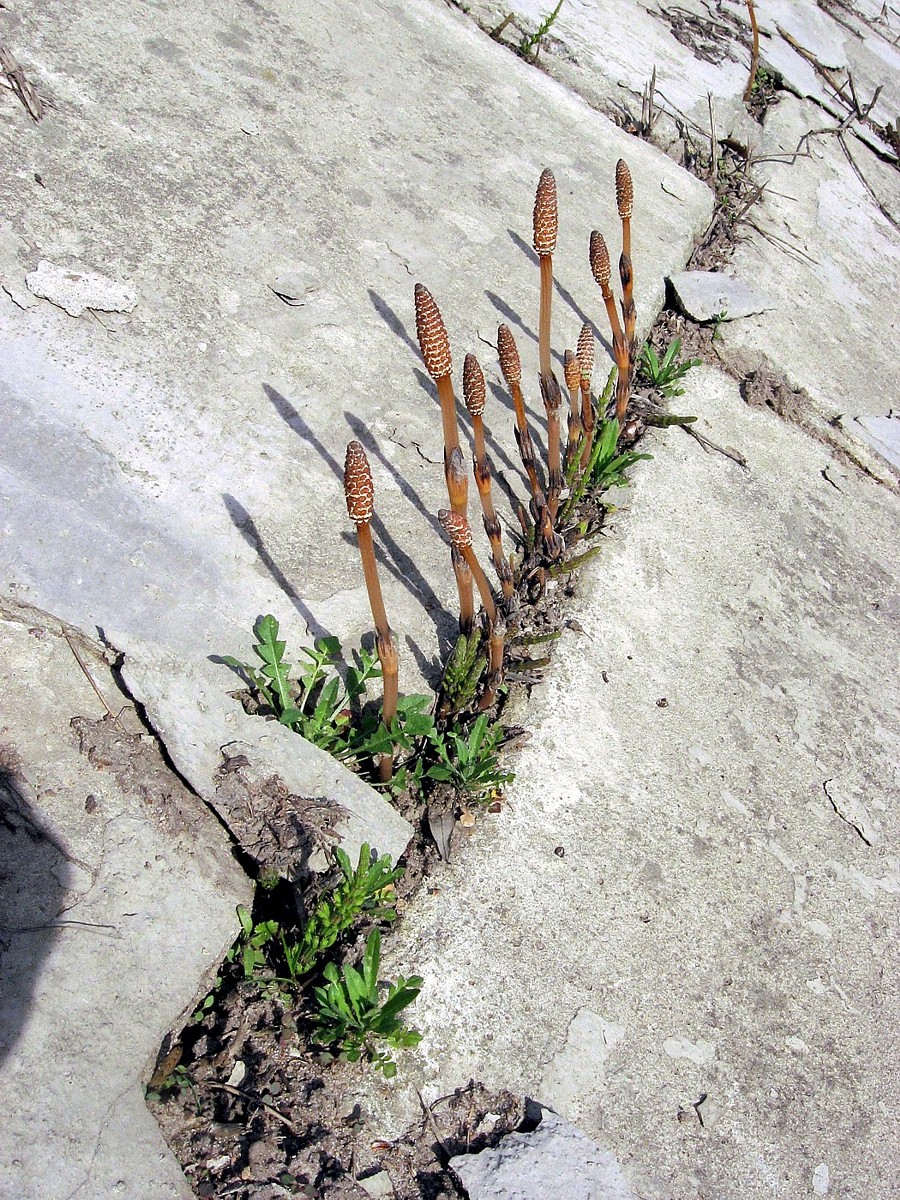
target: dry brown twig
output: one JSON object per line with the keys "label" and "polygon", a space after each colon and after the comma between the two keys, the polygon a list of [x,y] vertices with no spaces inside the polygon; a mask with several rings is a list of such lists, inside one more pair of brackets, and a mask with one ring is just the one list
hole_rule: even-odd
{"label": "dry brown twig", "polygon": [[752,95],[759,61],[759,33],[754,4],[753,0],[746,0],[752,35],[752,47],[750,67],[748,82],[743,97],[744,104],[748,104]]}
{"label": "dry brown twig", "polygon": [[9,88],[18,98],[35,122],[39,122],[44,114],[44,106],[36,90],[27,78],[21,66],[12,54],[6,47],[0,46],[0,76],[5,76]]}
{"label": "dry brown twig", "polygon": [[[368,459],[361,444],[354,440],[347,445],[344,473],[345,496],[349,517],[356,527],[366,586],[376,629],[376,647],[382,670],[383,692],[382,720],[389,730],[397,712],[399,660],[396,645],[388,623],[378,574],[370,523],[374,508],[374,488]],[[380,760],[379,771],[383,782],[389,781],[393,771],[393,755],[384,754]]]}

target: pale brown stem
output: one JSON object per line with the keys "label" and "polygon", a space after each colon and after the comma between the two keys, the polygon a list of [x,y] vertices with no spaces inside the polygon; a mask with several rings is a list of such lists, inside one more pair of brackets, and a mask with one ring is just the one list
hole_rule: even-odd
{"label": "pale brown stem", "polygon": [[483,711],[491,707],[496,698],[497,691],[503,679],[503,666],[506,626],[502,617],[498,616],[497,620],[489,629],[490,664],[484,692],[479,703],[479,709]]}
{"label": "pale brown stem", "polygon": [[541,389],[548,421],[548,485],[547,500],[551,522],[555,521],[563,479],[561,464],[560,425],[559,412],[561,405],[561,392],[556,379],[552,372],[541,378]]}
{"label": "pale brown stem", "polygon": [[497,613],[496,604],[488,581],[478,561],[472,545],[460,547],[460,552],[464,558],[478,589],[484,609],[491,625],[497,620]]}
{"label": "pale brown stem", "polygon": [[445,453],[445,478],[452,511],[462,516],[467,517],[468,481],[463,455],[459,445]]}
{"label": "pale brown stem", "polygon": [[472,418],[475,443],[474,463],[474,473],[482,508],[484,528],[490,542],[494,566],[501,585],[505,601],[513,597],[513,577],[511,568],[503,553],[500,523],[492,502],[490,464],[486,451],[483,418],[475,414]]}
{"label": "pale brown stem", "polygon": [[460,548],[477,586],[488,621],[490,648],[490,669],[486,688],[479,705],[481,709],[489,708],[495,699],[497,688],[502,680],[502,675],[505,629],[505,623],[499,615],[488,581],[478,561],[472,546],[468,545]]}
{"label": "pale brown stem", "polygon": [[[633,297],[633,273],[630,255],[623,250],[619,264],[619,268],[623,294],[622,309],[624,325],[624,340],[630,357],[634,354],[634,342],[636,322],[636,310]],[[629,221],[623,221],[623,229],[628,225]]]}
{"label": "pale brown stem", "polygon": [[551,331],[551,316],[553,277],[552,254],[540,255],[540,277],[541,281],[540,298],[539,339],[539,353],[540,373],[541,377],[547,377],[551,370],[551,349],[550,345]]}
{"label": "pale brown stem", "polygon": [[539,511],[544,502],[543,493],[537,475],[536,463],[533,446],[527,423],[525,412],[524,399],[520,384],[514,381],[510,385],[516,418],[516,438],[520,456],[528,478],[534,500],[534,504]]}
{"label": "pale brown stem", "polygon": [[456,413],[456,400],[450,374],[438,378],[436,382],[441,409],[443,437],[445,448],[445,457],[455,448],[459,448],[459,437]]}
{"label": "pale brown stem", "polygon": [[[357,534],[365,581],[376,630],[376,648],[382,670],[383,693],[382,716],[383,723],[389,730],[397,711],[399,664],[396,646],[388,622],[378,575],[370,524],[366,522],[357,525]],[[381,756],[379,767],[380,778],[384,782],[390,781],[393,770],[393,754]]]}
{"label": "pale brown stem", "polygon": [[749,78],[743,97],[743,101],[746,105],[751,100],[759,59],[759,32],[753,0],[746,0],[752,32],[752,48]]}
{"label": "pale brown stem", "polygon": [[[451,509],[455,513],[467,518],[467,503],[468,481],[462,452],[458,444],[448,453],[445,449],[445,477]],[[466,563],[462,560],[452,559],[458,589],[460,605],[460,628],[463,633],[469,634],[474,624],[474,609],[472,579]]]}
{"label": "pale brown stem", "polygon": [[616,397],[616,417],[621,427],[630,395],[630,355],[611,291],[607,285],[601,288],[613,336],[613,352],[617,368]]}
{"label": "pale brown stem", "polygon": [[472,581],[472,575],[468,564],[463,556],[455,547],[451,547],[451,561],[458,589],[460,608],[459,626],[460,632],[468,636],[474,628],[475,616]]}
{"label": "pale brown stem", "polygon": [[589,383],[582,379],[581,390],[581,400],[582,414],[581,418],[585,434],[585,440],[579,465],[583,469],[587,467],[591,455],[595,424],[594,406],[591,396]]}

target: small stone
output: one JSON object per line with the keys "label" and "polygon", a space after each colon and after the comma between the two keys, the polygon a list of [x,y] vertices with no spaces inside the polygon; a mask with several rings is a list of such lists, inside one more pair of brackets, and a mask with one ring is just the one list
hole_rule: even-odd
{"label": "small stone", "polygon": [[721,272],[701,271],[686,271],[673,274],[668,279],[684,312],[695,321],[711,321],[717,318],[727,321],[768,311],[777,307],[775,300],[761,289],[735,277]]}
{"label": "small stone", "polygon": [[386,1171],[381,1170],[375,1174],[357,1180],[358,1184],[368,1195],[376,1200],[390,1200],[395,1194],[390,1177]]}
{"label": "small stone", "polygon": [[228,1086],[235,1087],[239,1087],[246,1076],[246,1064],[241,1060],[237,1060],[227,1081]]}
{"label": "small stone", "polygon": [[534,1131],[524,1134],[514,1133],[503,1138],[496,1147],[477,1154],[460,1155],[450,1159],[450,1166],[460,1178],[471,1200],[497,1200],[501,1198],[526,1197],[545,1200],[633,1200],[633,1194],[613,1154],[590,1140],[574,1126],[548,1110],[544,1110],[540,1125]]}
{"label": "small stone", "polygon": [[813,1190],[817,1196],[823,1196],[827,1194],[830,1186],[830,1175],[828,1167],[826,1163],[822,1162],[815,1167],[812,1176],[812,1184]]}

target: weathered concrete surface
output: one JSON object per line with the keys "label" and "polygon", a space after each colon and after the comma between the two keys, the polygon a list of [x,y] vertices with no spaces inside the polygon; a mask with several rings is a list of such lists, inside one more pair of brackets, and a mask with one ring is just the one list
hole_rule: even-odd
{"label": "weathered concrete surface", "polygon": [[[400,927],[385,968],[419,972],[426,980],[413,1019],[426,1038],[401,1075],[439,1096],[473,1076],[548,1103],[616,1158],[636,1195],[661,1200],[795,1200],[829,1181],[833,1194],[887,1200],[898,1187],[895,1129],[900,1113],[897,976],[898,835],[898,498],[886,488],[835,463],[826,449],[768,412],[746,408],[733,382],[706,367],[691,374],[681,408],[700,414],[702,432],[747,456],[747,473],[674,429],[653,439],[654,460],[638,470],[604,552],[586,574],[574,612],[585,633],[568,632],[529,713],[535,736],[519,758],[508,806],[437,879]],[[418,1100],[400,1084],[392,1094],[393,1120],[411,1115]]]}
{"label": "weathered concrete surface", "polygon": [[[98,1200],[120,1195],[152,1200],[192,1195],[145,1105],[142,1090],[163,1036],[198,997],[204,974],[216,965],[233,938],[235,905],[250,902],[250,884],[233,858],[224,831],[165,765],[152,744],[145,746],[131,709],[123,711],[106,757],[82,753],[71,719],[99,720],[105,712],[55,621],[32,610],[6,610],[0,619],[0,639],[6,682],[0,701],[0,876],[3,886],[0,914],[0,1157],[0,1195],[6,1200]],[[75,645],[114,712],[121,697],[101,656],[85,641]]]}
{"label": "weathered concrete surface", "polygon": [[771,297],[759,288],[729,273],[691,270],[674,273],[668,278],[680,308],[694,320],[701,322],[734,320],[768,311],[776,307]]}
{"label": "weathered concrete surface", "polygon": [[[123,1],[72,8],[60,2],[2,14],[2,36],[53,106],[38,126],[5,94],[2,264],[0,394],[9,439],[3,449],[4,532],[0,568],[14,593],[92,632],[99,625],[125,655],[127,676],[157,728],[179,729],[186,697],[203,696],[201,751],[187,736],[171,749],[179,768],[207,798],[208,752],[231,740],[237,713],[228,672],[205,661],[215,653],[250,657],[250,628],[259,613],[274,612],[290,645],[327,630],[353,645],[372,625],[340,486],[345,442],[359,436],[371,448],[388,610],[403,649],[401,686],[411,692],[435,677],[434,657],[453,630],[453,581],[435,514],[443,502],[440,427],[434,395],[411,336],[413,280],[426,281],[442,305],[457,357],[475,347],[490,361],[498,321],[514,324],[529,375],[534,370],[538,272],[528,251],[534,184],[543,165],[558,168],[563,228],[558,252],[557,349],[574,342],[584,315],[602,309],[586,263],[589,229],[614,227],[613,163],[627,151],[638,183],[634,250],[638,304],[645,323],[660,300],[663,273],[679,265],[710,211],[709,192],[650,147],[632,142],[557,84],[510,57],[463,18],[431,3],[357,7],[350,38],[343,4],[222,10],[196,3],[146,11]],[[39,260],[100,273],[139,294],[134,313],[71,318],[47,302],[21,308],[24,280]],[[495,466],[517,484],[510,412],[494,406]],[[158,661],[174,664],[179,684],[163,690]],[[395,104],[399,76],[412,102],[403,113]],[[307,789],[322,770],[311,756]],[[368,841],[388,840],[377,825]]]}
{"label": "weathered concrete surface", "polygon": [[[751,51],[750,23],[745,2],[726,0],[713,8],[702,0],[649,8],[619,0],[599,5],[587,0],[566,0],[541,45],[539,65],[625,127],[637,133],[642,117],[642,101],[655,67],[656,79],[652,114],[643,112],[659,145],[673,147],[686,138],[701,139],[710,132],[710,103],[720,136],[751,133],[754,124],[740,103],[749,79]],[[893,123],[900,98],[900,58],[897,13],[871,0],[831,11],[797,0],[760,0],[755,6],[760,36],[760,67],[778,72],[786,88],[799,98],[812,98],[824,114],[845,116],[845,102],[835,89],[842,86],[848,105],[851,97],[846,72],[852,73],[858,99],[874,123]],[[516,17],[499,35],[510,48],[519,48],[523,34],[533,34],[550,10],[539,0],[513,0],[499,4],[489,0],[476,0],[466,9],[487,30],[495,29],[510,12]],[[856,117],[848,123],[850,130],[896,158],[898,150]]]}
{"label": "weathered concrete surface", "polygon": [[[883,423],[900,389],[900,364],[884,348],[897,342],[900,275],[900,180],[897,147],[871,126],[892,124],[900,107],[900,19],[894,11],[870,3],[829,12],[798,0],[762,0],[758,5],[762,63],[782,73],[786,88],[758,125],[741,103],[749,72],[748,14],[744,3],[724,3],[714,13],[700,0],[646,10],[622,0],[603,5],[567,0],[550,32],[541,59],[542,67],[632,129],[641,115],[641,96],[654,64],[657,69],[657,123],[651,136],[671,153],[707,154],[711,135],[710,96],[716,137],[746,147],[754,177],[766,184],[762,204],[753,208],[751,224],[740,226],[740,241],[728,270],[756,284],[776,299],[778,320],[769,313],[723,328],[721,350],[750,370],[762,364],[809,392],[816,414],[828,421],[842,415],[846,428],[884,454],[884,429],[872,433],[871,419]],[[520,14],[522,27],[532,29],[547,11],[541,0],[516,0],[502,9]],[[852,114],[848,71],[861,107],[866,108],[881,88],[866,124]],[[496,12],[491,4],[475,4],[473,14],[489,28]],[[515,44],[519,31],[505,35]]]}
{"label": "weathered concrete surface", "polygon": [[[812,105],[786,97],[767,114],[762,146],[768,157],[763,169],[769,185],[754,215],[755,228],[738,244],[732,262],[733,270],[771,292],[778,303],[779,320],[773,321],[769,313],[723,328],[724,351],[741,351],[746,361],[763,356],[795,385],[805,388],[820,411],[828,417],[883,416],[900,392],[900,362],[884,349],[897,341],[900,324],[897,297],[900,286],[900,175],[859,142],[843,142],[854,163],[833,134],[803,140],[808,131],[829,125]],[[881,212],[864,178],[885,207]]]}

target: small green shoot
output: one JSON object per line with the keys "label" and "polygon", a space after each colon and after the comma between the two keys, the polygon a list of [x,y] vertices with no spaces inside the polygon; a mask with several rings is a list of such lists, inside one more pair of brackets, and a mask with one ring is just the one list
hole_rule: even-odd
{"label": "small green shoot", "polygon": [[630,451],[618,452],[619,425],[614,417],[601,422],[595,438],[589,462],[583,473],[573,481],[568,498],[561,512],[561,521],[568,520],[588,492],[599,494],[613,486],[619,487],[626,486],[628,482],[626,472],[638,461],[652,459],[652,455]]}
{"label": "small green shoot", "polygon": [[333,852],[342,877],[331,893],[319,902],[310,915],[299,942],[291,945],[281,932],[281,944],[291,981],[296,982],[311,971],[321,956],[335,944],[340,936],[363,914],[372,920],[391,922],[396,918],[393,884],[403,873],[403,867],[392,867],[390,856],[385,855],[373,861],[369,845],[362,844],[357,864],[353,867],[347,854],[338,846]]}
{"label": "small green shoot", "polygon": [[245,979],[251,979],[267,987],[275,984],[298,985],[361,915],[375,921],[392,922],[396,917],[393,885],[403,872],[402,867],[393,867],[388,855],[373,860],[369,845],[362,844],[356,868],[340,846],[333,853],[341,878],[331,892],[313,907],[299,940],[290,940],[277,921],[271,920],[254,924],[251,913],[243,904],[237,910],[242,932],[237,946],[228,956],[229,962],[239,956]]}
{"label": "small green shoot", "polygon": [[717,313],[713,320],[712,343],[721,339],[721,327],[724,321],[727,320],[727,310],[724,309]]}
{"label": "small green shoot", "polygon": [[335,964],[329,962],[323,971],[327,984],[313,990],[319,1007],[317,1018],[317,1042],[328,1047],[337,1044],[342,1057],[353,1062],[364,1059],[389,1078],[396,1075],[397,1067],[389,1051],[414,1046],[421,1040],[421,1034],[403,1025],[397,1015],[417,998],[423,983],[422,977],[400,978],[388,986],[383,998],[379,997],[378,977],[381,943],[380,932],[375,928],[368,937],[361,971],[346,965],[339,971]]}
{"label": "small green shoot", "polygon": [[482,632],[476,628],[470,635],[460,634],[447,663],[441,685],[441,713],[455,713],[467,707],[475,698],[480,680],[487,666],[487,659],[482,650]]}
{"label": "small green shoot", "polygon": [[428,769],[427,776],[436,781],[449,783],[475,800],[488,797],[514,778],[514,773],[501,771],[499,759],[499,748],[504,734],[500,724],[489,725],[487,714],[481,714],[475,721],[467,735],[451,729],[445,734],[434,739],[432,743],[440,761]]}
{"label": "small green shoot", "polygon": [[641,353],[640,366],[649,383],[666,397],[670,398],[684,394],[684,389],[679,385],[691,368],[702,365],[702,359],[691,359],[679,362],[682,342],[676,338],[669,346],[661,360],[649,342],[645,344]]}
{"label": "small green shoot", "polygon": [[280,933],[277,921],[267,921],[254,924],[250,911],[243,905],[238,905],[237,914],[241,925],[240,958],[245,980],[255,978],[267,964],[267,957],[263,950]]}
{"label": "small green shoot", "polygon": [[556,21],[562,8],[563,0],[558,0],[556,7],[540,23],[532,34],[523,34],[517,53],[523,58],[529,61],[536,62],[541,48],[541,43]]}

